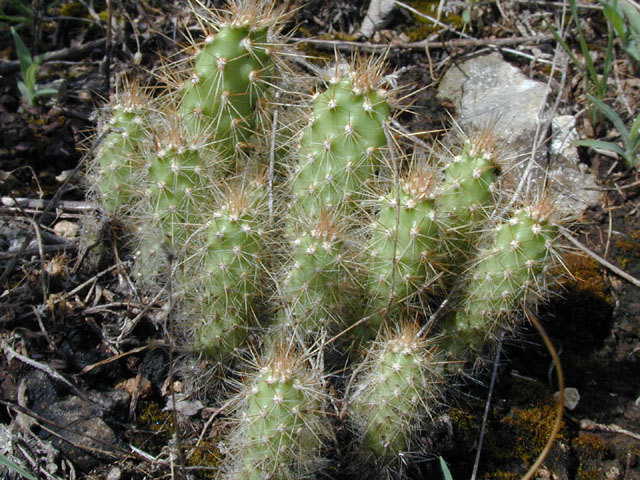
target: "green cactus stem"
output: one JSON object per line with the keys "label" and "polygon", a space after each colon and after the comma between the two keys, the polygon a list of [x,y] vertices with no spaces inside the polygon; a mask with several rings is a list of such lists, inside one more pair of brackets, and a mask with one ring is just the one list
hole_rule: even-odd
{"label": "green cactus stem", "polygon": [[[260,294],[263,269],[262,261],[266,257],[264,223],[266,190],[260,178],[247,187],[231,188],[225,196],[227,200],[212,216],[206,227],[207,244],[197,248],[201,257],[187,274],[187,277],[195,277],[196,289],[198,293],[192,301],[197,319],[195,349],[221,361],[232,351],[244,345],[252,320],[255,300]],[[192,284],[187,279],[187,286]]]}
{"label": "green cactus stem", "polygon": [[256,0],[231,3],[229,13],[202,19],[217,32],[207,36],[202,47],[194,58],[193,70],[181,89],[179,112],[193,131],[207,133],[218,150],[226,155],[236,155],[247,147],[246,140],[256,133],[265,133],[268,128],[266,121],[270,115],[263,115],[269,91],[274,83],[276,68],[274,61],[277,47],[275,42],[282,19],[282,13],[273,6],[273,2]]}
{"label": "green cactus stem", "polygon": [[514,319],[514,313],[523,301],[534,300],[544,295],[544,279],[539,276],[555,261],[554,245],[557,235],[557,228],[548,221],[551,210],[547,202],[541,202],[537,205],[520,209],[496,228],[492,246],[487,250],[479,252],[477,262],[464,280],[466,287],[461,303],[452,319],[445,328],[447,335],[442,341],[442,350],[453,360],[472,360],[482,352],[483,346],[495,336],[498,330],[510,328]]}
{"label": "green cactus stem", "polygon": [[352,265],[348,260],[344,228],[339,227],[338,222],[332,214],[324,212],[313,222],[297,228],[301,232],[291,243],[292,251],[285,270],[285,276],[282,282],[282,303],[284,307],[277,316],[276,324],[296,327],[306,334],[320,331],[320,329],[333,330],[342,325],[341,313],[346,298],[353,299]]}
{"label": "green cactus stem", "polygon": [[212,189],[217,188],[212,173],[216,171],[216,164],[221,160],[203,147],[202,138],[192,137],[186,127],[170,116],[166,124],[155,134],[154,145],[147,153],[147,159],[145,180],[146,186],[143,208],[148,205],[147,213],[153,225],[160,230],[161,234],[168,243],[170,248],[179,249],[183,247],[188,237],[195,230],[201,212],[207,208]]}
{"label": "green cactus stem", "polygon": [[381,203],[377,218],[373,224],[367,250],[370,256],[366,285],[369,299],[368,312],[369,319],[364,325],[361,333],[370,338],[374,337],[386,316],[396,314],[399,306],[422,288],[435,274],[438,256],[440,226],[433,198],[435,178],[422,166],[409,174],[400,187],[380,199]]}
{"label": "green cactus stem", "polygon": [[142,89],[134,85],[125,85],[124,89],[118,93],[105,109],[110,119],[98,128],[98,134],[106,134],[100,145],[92,166],[90,175],[94,183],[93,187],[104,210],[111,213],[117,213],[124,208],[130,208],[135,200],[135,196],[140,193],[140,188],[136,181],[136,172],[143,168],[144,160],[142,153],[145,143],[151,139],[148,128],[148,105],[150,101]]}
{"label": "green cactus stem", "polygon": [[326,437],[326,422],[323,412],[323,405],[326,394],[322,391],[322,380],[317,369],[310,367],[309,359],[297,352],[290,346],[283,347],[281,343],[271,348],[271,354],[263,359],[256,374],[249,381],[237,399],[238,408],[236,419],[236,427],[229,441],[231,452],[235,459],[227,478],[248,480],[279,479],[283,480],[309,478],[322,463],[319,454]]}
{"label": "green cactus stem", "polygon": [[397,471],[402,465],[400,455],[412,451],[412,437],[420,428],[425,417],[434,404],[439,380],[437,372],[439,368],[434,358],[434,350],[425,338],[418,336],[419,326],[414,323],[403,323],[393,334],[387,335],[385,340],[374,346],[367,356],[365,367],[353,387],[349,414],[359,437],[359,447],[364,449],[366,456],[372,456],[379,470],[390,472]]}
{"label": "green cactus stem", "polygon": [[367,74],[361,68],[344,77],[336,76],[332,78],[326,91],[315,96],[309,125],[303,131],[298,154],[298,162],[292,183],[292,190],[296,200],[297,216],[316,216],[327,209],[343,210],[345,217],[354,210],[356,201],[361,198],[366,183],[378,171],[380,160],[379,150],[387,144],[383,123],[388,119],[390,107],[386,99],[387,93],[376,87],[373,73]]}
{"label": "green cactus stem", "polygon": [[495,149],[493,136],[487,131],[465,140],[459,154],[454,156],[445,166],[445,178],[437,196],[437,209],[446,228],[447,241],[441,245],[441,250],[449,256],[448,264],[450,271],[459,273],[472,251],[474,240],[478,238],[483,227],[482,222],[486,220],[494,204],[492,196],[497,185],[497,167],[495,159]]}

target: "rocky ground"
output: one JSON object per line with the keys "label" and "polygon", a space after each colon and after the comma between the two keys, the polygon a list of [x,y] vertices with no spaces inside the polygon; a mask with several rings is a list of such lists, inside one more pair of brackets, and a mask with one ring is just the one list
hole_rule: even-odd
{"label": "rocky ground", "polygon": [[[189,26],[193,35],[199,35],[193,15],[179,2],[115,2],[108,50],[106,2],[34,2],[0,7],[0,36],[0,195],[0,262],[2,266],[0,320],[3,355],[0,361],[0,458],[12,459],[37,478],[137,479],[148,478],[212,478],[222,458],[217,419],[226,413],[219,403],[189,391],[188,371],[172,369],[168,344],[167,310],[130,285],[120,238],[93,203],[86,201],[81,172],[95,123],[94,110],[113,91],[115,80],[123,71],[136,76],[145,84],[156,82],[151,72],[166,58],[179,52],[175,42]],[[531,178],[548,184],[566,218],[571,217],[564,263],[571,276],[562,274],[554,295],[537,313],[560,356],[566,384],[565,415],[553,448],[535,478],[640,480],[640,184],[639,168],[628,167],[616,153],[575,146],[575,139],[598,138],[620,143],[620,132],[603,116],[591,118],[585,90],[589,77],[558,45],[546,23],[556,24],[563,15],[562,2],[445,2],[438,13],[439,2],[410,1],[396,6],[369,39],[360,33],[368,1],[312,0],[308,2],[291,1],[291,41],[317,65],[334,59],[334,50],[367,52],[388,50],[389,70],[407,97],[401,101],[407,110],[397,116],[397,128],[414,134],[414,148],[428,148],[443,140],[453,118],[466,129],[493,123],[514,158],[502,167],[508,180],[516,186],[526,165],[534,165]],[[406,478],[444,478],[438,457],[447,461],[454,479],[471,477],[479,444],[482,449],[476,478],[520,479],[547,442],[556,414],[557,370],[535,327],[529,326],[515,340],[506,338],[496,372],[459,380],[419,439],[419,453],[408,467]],[[639,65],[626,55],[619,37],[614,43],[612,74],[603,98],[629,126],[640,109]],[[39,85],[52,84],[59,93],[39,97],[30,106],[17,86],[21,74],[9,26],[14,26],[33,53],[50,55],[37,69]],[[600,4],[590,3],[579,7],[580,24],[599,73],[604,68],[608,29]],[[327,478],[348,478],[346,462],[336,448]],[[582,61],[575,23],[566,20],[566,42]],[[175,411],[167,407],[172,389],[179,396]],[[13,467],[0,476],[18,478]],[[495,381],[488,410],[489,385]]]}

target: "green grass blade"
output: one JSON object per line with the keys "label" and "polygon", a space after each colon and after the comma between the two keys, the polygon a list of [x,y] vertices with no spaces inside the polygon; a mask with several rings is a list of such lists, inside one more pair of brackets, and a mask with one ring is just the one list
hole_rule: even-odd
{"label": "green grass blade", "polygon": [[453,478],[447,464],[444,459],[440,455],[439,460],[441,469],[443,474],[444,480],[453,480]]}
{"label": "green grass blade", "polygon": [[28,86],[23,82],[18,80],[17,85],[22,97],[26,103],[30,106],[34,105],[33,104],[33,98],[34,92],[28,88]]}
{"label": "green grass blade", "polygon": [[38,66],[37,63],[32,63],[28,68],[24,77],[24,82],[30,90],[35,90],[37,82],[37,70]]}
{"label": "green grass blade", "polygon": [[584,139],[586,140],[580,140],[575,144],[582,146],[600,149],[614,152],[618,154],[623,157],[626,157],[626,152],[619,146],[613,143],[600,140]]}
{"label": "green grass blade", "polygon": [[29,67],[33,64],[33,60],[31,55],[28,49],[17,32],[12,25],[11,32],[16,46],[16,50],[20,63],[23,76],[24,77]]}
{"label": "green grass blade", "polygon": [[620,38],[624,38],[626,34],[625,24],[623,18],[616,7],[616,1],[612,4],[608,2],[602,2],[604,6],[604,10],[603,10],[605,17],[611,25],[616,34]]}
{"label": "green grass blade", "polygon": [[578,68],[585,69],[584,63],[580,62],[572,50],[566,42],[559,33],[557,29],[552,25],[545,20],[546,25],[553,35],[556,41],[565,51],[569,56],[571,60]]}
{"label": "green grass blade", "polygon": [[58,89],[51,87],[45,87],[43,88],[37,88],[33,96],[34,99],[41,96],[49,96],[58,94]]}
{"label": "green grass blade", "polygon": [[640,142],[640,134],[639,136],[640,128],[640,112],[636,117],[631,126],[629,130],[629,139],[630,143],[633,147],[634,151],[637,147]]}
{"label": "green grass blade", "polygon": [[7,2],[10,6],[29,18],[28,21],[30,22],[33,17],[33,12],[31,8],[24,2],[20,0],[8,0]]}
{"label": "green grass blade", "polygon": [[633,5],[629,2],[624,0],[620,2],[620,6],[628,22],[633,34],[640,35],[640,11]]}
{"label": "green grass blade", "polygon": [[20,475],[28,480],[38,480],[36,477],[14,462],[4,455],[5,454],[0,453],[0,465],[5,467],[11,471]]}
{"label": "green grass blade", "polygon": [[578,38],[580,47],[584,60],[584,64],[593,84],[599,93],[601,90],[600,85],[601,83],[596,70],[586,41],[584,35],[584,33],[580,25],[580,18],[577,11],[577,5],[575,0],[570,0],[570,10],[578,32]]}
{"label": "green grass blade", "polygon": [[613,109],[607,105],[601,100],[590,94],[587,94],[587,97],[594,105],[599,110],[610,120],[621,135],[626,143],[629,138],[629,132],[626,127],[624,123],[617,113]]}

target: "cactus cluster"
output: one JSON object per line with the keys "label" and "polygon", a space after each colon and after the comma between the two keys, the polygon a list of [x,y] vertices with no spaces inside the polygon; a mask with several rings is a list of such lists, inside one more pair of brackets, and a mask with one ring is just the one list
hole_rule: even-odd
{"label": "cactus cluster", "polygon": [[[446,364],[466,365],[482,358],[500,330],[512,330],[517,324],[519,306],[545,297],[545,279],[557,255],[557,229],[552,218],[551,201],[519,202],[519,210],[509,211],[498,199],[500,155],[489,132],[470,136],[427,159],[402,154],[397,136],[389,127],[394,95],[384,80],[384,61],[358,58],[347,68],[339,64],[309,100],[286,64],[286,43],[280,36],[284,15],[265,0],[234,0],[227,11],[197,14],[206,38],[194,48],[193,59],[178,64],[164,92],[151,95],[130,84],[104,111],[114,120],[101,123],[102,142],[89,173],[94,196],[104,208],[130,228],[136,254],[135,273],[147,288],[158,288],[163,282],[172,282],[184,348],[224,365],[234,365],[229,383],[238,385],[225,442],[226,461],[220,477],[239,479],[291,479],[312,477],[325,463],[329,434],[339,419],[329,417],[325,407],[333,392],[343,390],[343,399],[357,457],[387,476],[394,476],[415,445],[414,436],[440,402],[439,394],[451,373]],[[324,354],[341,349],[352,365],[344,371],[353,377],[326,388],[332,366],[323,373]],[[283,127],[271,125],[274,92],[283,81],[288,114],[299,118]],[[429,329],[422,328],[433,309],[446,297],[453,307]],[[171,275],[162,269],[169,251]],[[268,162],[278,150],[278,169]],[[270,144],[272,130],[283,144]]]}

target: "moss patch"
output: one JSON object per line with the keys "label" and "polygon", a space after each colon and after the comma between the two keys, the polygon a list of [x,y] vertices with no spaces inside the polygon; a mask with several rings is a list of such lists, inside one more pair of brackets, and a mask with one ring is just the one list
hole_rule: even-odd
{"label": "moss patch", "polygon": [[[411,41],[419,41],[425,39],[431,34],[442,30],[442,26],[431,21],[417,14],[411,14],[417,23],[414,26],[409,28],[405,31]],[[416,10],[433,18],[437,18],[437,13],[440,2],[436,1],[413,0],[407,3]],[[450,13],[442,14],[439,20],[441,23],[447,25],[456,30],[461,30],[465,23],[460,14]]]}

